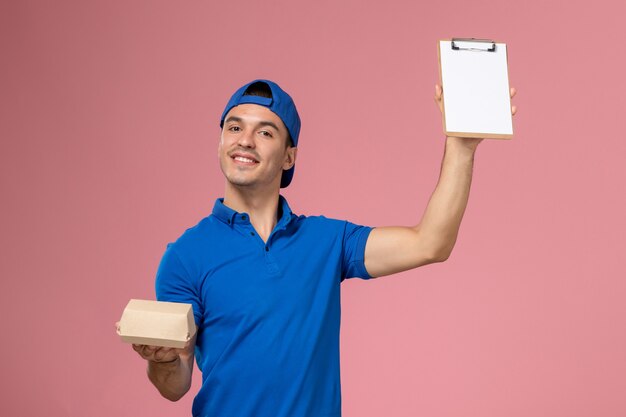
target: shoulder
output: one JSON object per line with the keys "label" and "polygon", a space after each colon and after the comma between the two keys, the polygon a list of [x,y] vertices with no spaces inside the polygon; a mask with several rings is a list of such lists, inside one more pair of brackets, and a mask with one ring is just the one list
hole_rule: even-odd
{"label": "shoulder", "polygon": [[294,215],[295,217],[294,222],[299,224],[304,225],[315,227],[342,227],[347,221],[327,217],[323,215]]}
{"label": "shoulder", "polygon": [[180,255],[188,253],[193,253],[195,248],[205,246],[218,237],[223,231],[220,226],[222,222],[212,215],[208,215],[192,226],[185,229],[181,235],[173,241],[166,244],[168,249],[173,249]]}
{"label": "shoulder", "polygon": [[323,234],[342,235],[351,232],[353,229],[363,227],[347,220],[328,217],[324,215],[314,215],[310,216],[300,215],[294,219],[293,223],[296,224],[299,230],[317,234]]}

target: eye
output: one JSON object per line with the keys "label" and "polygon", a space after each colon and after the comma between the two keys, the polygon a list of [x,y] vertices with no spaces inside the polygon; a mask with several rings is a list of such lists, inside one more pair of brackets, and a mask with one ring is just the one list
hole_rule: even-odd
{"label": "eye", "polygon": [[238,132],[242,129],[238,126],[232,126],[227,129],[230,131],[234,132]]}
{"label": "eye", "polygon": [[272,133],[268,131],[267,131],[263,130],[265,131],[260,131],[260,134],[267,137],[273,137]]}

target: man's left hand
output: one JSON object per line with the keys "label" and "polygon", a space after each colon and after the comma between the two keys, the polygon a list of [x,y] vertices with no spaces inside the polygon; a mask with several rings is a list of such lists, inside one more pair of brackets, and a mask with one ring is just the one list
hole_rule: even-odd
{"label": "man's left hand", "polygon": [[[484,138],[468,138],[454,137],[448,136],[446,145],[457,146],[468,150],[474,152],[479,144]],[[435,84],[435,95],[434,99],[438,106],[441,112],[443,113],[443,91],[441,85]],[[516,93],[516,88],[510,88],[510,97],[513,98]],[[517,111],[517,107],[512,104],[511,109],[512,115],[515,115]]]}

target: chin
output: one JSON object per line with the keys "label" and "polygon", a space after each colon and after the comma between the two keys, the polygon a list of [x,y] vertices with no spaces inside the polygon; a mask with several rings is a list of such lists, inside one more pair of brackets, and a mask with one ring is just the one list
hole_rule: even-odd
{"label": "chin", "polygon": [[240,186],[248,186],[255,185],[255,181],[251,179],[227,177],[229,176],[226,177],[227,182],[231,184],[231,185]]}
{"label": "chin", "polygon": [[[256,188],[260,187],[264,188],[268,187],[272,187],[273,181],[266,182],[262,181],[257,178],[243,178],[235,176],[226,176],[227,182],[232,186],[243,188],[251,188],[256,187]],[[276,188],[280,188],[280,178],[276,182]]]}
{"label": "chin", "polygon": [[240,175],[240,173],[232,173],[229,175],[225,175],[227,182],[233,185],[238,186],[244,187],[255,186],[259,185],[263,182],[255,176],[251,175]]}

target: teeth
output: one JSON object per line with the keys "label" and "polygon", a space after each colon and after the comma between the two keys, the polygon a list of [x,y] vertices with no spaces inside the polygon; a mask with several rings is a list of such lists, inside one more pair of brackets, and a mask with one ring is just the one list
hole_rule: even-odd
{"label": "teeth", "polygon": [[235,160],[248,163],[254,162],[254,160],[239,156],[238,156],[234,158]]}

